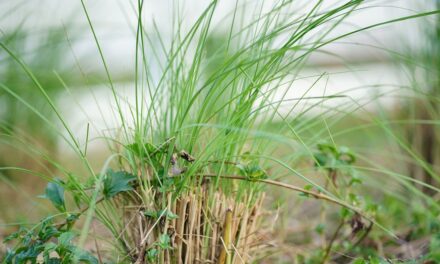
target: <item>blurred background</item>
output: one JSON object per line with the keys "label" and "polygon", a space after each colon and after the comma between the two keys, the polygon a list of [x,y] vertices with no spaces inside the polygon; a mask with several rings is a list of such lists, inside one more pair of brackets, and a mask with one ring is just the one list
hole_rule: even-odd
{"label": "blurred background", "polygon": [[[337,41],[313,54],[300,73],[284,99],[330,95],[345,95],[328,101],[308,111],[310,101],[300,102],[293,112],[287,106],[284,113],[313,119],[324,111],[342,111],[343,117],[330,128],[339,141],[387,168],[432,184],[436,183],[423,165],[406,161],[414,157],[380,128],[374,127],[374,119],[405,120],[438,120],[438,71],[431,64],[438,65],[438,37],[438,17],[428,17],[378,27]],[[80,143],[90,139],[87,155],[97,170],[101,168],[108,152],[108,147],[102,137],[111,136],[119,125],[103,65],[80,1],[52,0],[29,1],[1,0],[0,5],[0,40],[26,63],[58,107]],[[47,162],[48,157],[55,155],[66,168],[75,169],[76,156],[62,138],[66,135],[59,121],[40,92],[5,50],[0,50],[0,83],[7,84],[13,93],[0,89],[0,167],[22,167],[46,173],[56,172],[57,168]],[[119,96],[128,102],[134,101],[136,1],[110,0],[84,1]],[[35,198],[44,188],[45,183],[36,176],[12,170],[1,170],[0,175],[0,237],[11,231],[15,223],[35,221],[47,213],[48,209]],[[336,36],[377,23],[438,8],[438,1],[402,0],[370,0],[330,34]],[[189,27],[210,1],[191,0],[178,2],[181,16],[175,15],[176,1],[147,1],[144,8],[146,34],[151,34],[151,45],[160,45],[157,32],[166,40],[172,38],[172,19],[182,19],[184,27]],[[413,122],[390,127],[413,153],[438,174],[439,147],[438,125],[423,125]],[[220,1],[214,20],[210,43],[206,52],[207,58],[226,35],[228,22],[236,1]],[[288,230],[301,219],[287,214],[294,205],[288,204],[279,208],[280,220],[279,230]],[[23,105],[23,100],[31,102],[33,107],[54,123],[56,130],[44,124],[36,113]],[[277,201],[277,205],[292,198],[292,194],[273,191],[271,201]],[[309,1],[298,1],[298,15],[310,5]],[[270,10],[272,4],[255,1],[250,4]],[[342,1],[328,0],[325,5],[331,6]],[[357,128],[338,137],[337,132]],[[312,126],[303,133],[310,133],[319,128]]]}

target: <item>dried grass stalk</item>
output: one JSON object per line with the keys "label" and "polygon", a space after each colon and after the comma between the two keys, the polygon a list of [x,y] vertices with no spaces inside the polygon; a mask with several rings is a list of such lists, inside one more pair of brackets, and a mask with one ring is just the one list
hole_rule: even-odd
{"label": "dried grass stalk", "polygon": [[[179,263],[183,264],[196,263],[246,263],[252,260],[253,251],[261,243],[256,234],[260,209],[263,198],[261,194],[256,198],[245,197],[241,203],[219,191],[213,192],[208,192],[204,186],[200,188],[174,199],[171,193],[167,195],[167,212],[177,215],[177,219],[167,219],[165,211],[160,217],[155,218],[145,214],[147,210],[156,210],[144,205],[138,205],[137,210],[127,210],[127,208],[137,208],[132,204],[124,208],[124,222],[126,226],[121,231],[126,239],[128,244],[133,250],[127,253],[135,263],[149,263],[147,252],[151,250],[158,250],[158,255],[154,262],[167,263]],[[167,234],[170,239],[170,249],[164,249],[158,246],[159,236]]]}

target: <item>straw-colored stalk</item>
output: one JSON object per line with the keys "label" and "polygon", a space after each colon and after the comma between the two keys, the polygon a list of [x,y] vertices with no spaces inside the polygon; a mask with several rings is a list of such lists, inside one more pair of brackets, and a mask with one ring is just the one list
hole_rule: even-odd
{"label": "straw-colored stalk", "polygon": [[[168,219],[163,215],[157,219],[144,215],[143,211],[154,210],[153,204],[148,205],[126,206],[124,210],[124,223],[123,238],[127,243],[129,248],[133,248],[130,254],[131,259],[137,263],[149,263],[145,253],[152,249],[159,249],[159,254],[156,260],[159,263],[224,263],[230,264],[251,262],[254,251],[261,243],[258,239],[258,229],[260,210],[264,195],[260,194],[256,197],[246,197],[238,201],[220,191],[211,191],[204,185],[174,199],[170,192],[167,196],[167,209],[179,217],[175,219]],[[162,249],[156,245],[160,236],[167,233],[170,238],[171,249]]]}

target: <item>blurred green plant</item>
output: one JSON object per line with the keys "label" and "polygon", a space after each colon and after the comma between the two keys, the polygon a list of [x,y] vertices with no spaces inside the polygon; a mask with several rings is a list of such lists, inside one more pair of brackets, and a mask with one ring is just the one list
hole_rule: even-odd
{"label": "blurred green plant", "polygon": [[[409,174],[415,179],[419,179],[429,185],[440,186],[440,135],[438,127],[438,120],[440,120],[440,16],[436,15],[431,19],[422,19],[419,24],[421,35],[419,46],[414,50],[409,50],[400,62],[403,66],[409,79],[411,92],[409,98],[403,100],[402,111],[399,115],[400,118],[407,120],[404,131],[407,144],[402,146],[402,152],[412,160],[408,164]],[[427,194],[432,196],[435,192],[426,186],[425,186],[420,188]],[[435,2],[430,4],[440,11],[440,1],[434,1]]]}
{"label": "blurred green plant", "polygon": [[[11,32],[3,32],[0,35],[0,42],[7,47],[24,60],[29,68],[42,85],[49,96],[56,97],[64,88],[60,79],[70,83],[74,79],[78,77],[74,73],[74,69],[73,65],[69,65],[69,48],[64,29],[55,28],[46,30],[41,32],[31,32],[22,28],[18,28]],[[17,129],[33,135],[32,136],[40,139],[50,146],[54,145],[56,140],[53,129],[47,126],[41,125],[41,121],[37,114],[26,107],[23,107],[21,100],[32,103],[32,106],[42,115],[50,120],[54,120],[55,116],[45,99],[29,77],[24,73],[22,68],[18,65],[12,57],[7,54],[6,50],[0,49],[0,72],[1,84],[7,86],[9,90],[13,91],[13,94],[8,92],[4,89],[0,89],[0,99],[2,102],[2,112],[1,114],[2,126],[9,128],[0,132],[4,133],[13,134],[18,132]]]}

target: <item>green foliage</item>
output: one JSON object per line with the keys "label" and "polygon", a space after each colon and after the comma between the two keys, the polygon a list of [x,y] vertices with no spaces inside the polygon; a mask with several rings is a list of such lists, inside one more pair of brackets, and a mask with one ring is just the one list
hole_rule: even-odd
{"label": "green foliage", "polygon": [[245,177],[249,181],[255,181],[265,179],[269,178],[267,174],[257,163],[253,162],[252,162],[248,164],[237,164],[236,166],[239,170],[240,174]]}
{"label": "green foliage", "polygon": [[148,211],[144,212],[144,215],[150,217],[154,219],[159,219],[157,218],[163,217],[169,220],[177,219],[178,217],[178,215],[174,214],[174,213],[167,209],[162,209],[164,210],[156,211]]}
{"label": "green foliage", "polygon": [[326,225],[322,223],[318,223],[320,224],[316,225],[315,229],[314,229],[316,233],[321,234],[323,234],[325,231]]}
{"label": "green foliage", "polygon": [[126,145],[126,148],[139,158],[144,159],[153,158],[153,156],[159,154],[160,149],[155,146],[155,145],[148,143],[141,144],[137,143],[134,143]]}
{"label": "green foliage", "polygon": [[170,243],[170,238],[168,234],[161,234],[159,237],[158,241],[154,244],[157,245],[160,249],[164,250],[168,250],[173,248],[172,247]]}
{"label": "green foliage", "polygon": [[148,250],[146,256],[149,263],[155,263],[158,256],[159,252],[156,248],[152,248]]}
{"label": "green foliage", "polygon": [[109,169],[106,174],[104,181],[104,186],[103,193],[106,198],[111,198],[118,194],[122,192],[133,190],[133,186],[130,184],[138,178],[136,176],[125,171],[121,171],[115,172],[113,170]]}
{"label": "green foliage", "polygon": [[[350,189],[348,188],[363,182],[356,171],[352,169],[352,165],[356,162],[356,158],[355,154],[347,147],[343,146],[337,146],[334,144],[329,144],[321,143],[317,145],[318,152],[314,153],[314,157],[315,167],[322,168],[326,170],[328,174],[328,180],[332,181],[334,187],[337,187],[338,181],[342,183],[343,186],[340,187],[339,190]],[[346,192],[350,201],[353,203],[357,201],[352,193]],[[341,179],[341,174],[345,174],[348,178]]]}
{"label": "green foliage", "polygon": [[382,258],[377,257],[373,256],[371,256],[367,258],[369,259],[358,258],[353,261],[353,264],[392,264],[392,262],[390,262]]}
{"label": "green foliage", "polygon": [[61,180],[57,179],[56,178],[53,182],[49,182],[45,190],[45,194],[39,197],[44,198],[50,200],[55,207],[62,212],[65,212],[66,210],[64,195],[64,189],[62,185],[63,184],[64,184]]}
{"label": "green foliage", "polygon": [[440,232],[435,234],[434,234],[431,239],[429,246],[429,252],[427,255],[427,259],[431,260],[429,261],[433,261],[436,263],[440,263]]}
{"label": "green foliage", "polygon": [[[23,228],[7,237],[4,241],[9,242],[15,240],[19,241],[17,245],[14,249],[9,249],[3,261],[6,264],[36,263],[38,257],[43,257],[45,263],[60,263],[64,264],[76,262],[94,264],[98,263],[97,259],[88,252],[83,250],[72,244],[72,240],[77,236],[71,231],[59,231],[53,224],[50,218],[41,221],[39,229],[29,229]],[[52,253],[56,253],[55,257]]]}
{"label": "green foliage", "polygon": [[317,145],[318,152],[314,154],[315,162],[315,166],[324,168],[330,170],[338,169],[340,166],[353,164],[356,160],[354,153],[348,148],[344,146],[337,147],[333,144],[322,143]]}
{"label": "green foliage", "polygon": [[[311,191],[313,189],[313,185],[308,184],[304,186],[303,189],[307,191]],[[303,197],[307,197],[311,196],[307,193],[302,192],[298,194],[300,195],[299,196]]]}
{"label": "green foliage", "polygon": [[146,258],[148,261],[148,263],[155,263],[161,251],[168,250],[172,250],[173,248],[171,245],[171,241],[169,235],[167,234],[161,234],[158,239],[152,246],[151,248],[146,251]]}
{"label": "green foliage", "polygon": [[[50,69],[55,69],[59,70],[59,75],[66,81],[73,81],[78,75],[72,73],[73,66],[67,64],[65,49],[68,47],[68,43],[65,39],[65,29],[58,27],[47,28],[43,31],[37,28],[31,31],[25,30],[21,26],[11,31],[2,31],[0,38],[0,42],[6,45],[20,56],[26,57],[26,61],[28,66],[44,87],[46,92],[52,96],[56,96],[63,91],[63,87],[60,83],[57,77]],[[0,99],[5,110],[2,114],[2,120],[6,121],[12,132],[17,131],[21,128],[31,132],[34,137],[40,138],[42,143],[51,145],[55,145],[55,131],[49,126],[45,125],[41,125],[41,120],[38,115],[26,107],[24,107],[18,98],[5,90],[0,88]],[[32,103],[33,107],[53,122],[55,114],[47,108],[47,102],[19,65],[14,60],[12,56],[6,56],[5,49],[0,49],[0,57],[2,57],[0,70],[1,82],[22,99]]]}
{"label": "green foliage", "polygon": [[[72,244],[72,240],[77,236],[73,232],[69,231],[61,234],[58,238],[58,244],[52,243],[46,243],[45,249],[43,253],[45,262],[54,261],[59,261],[59,263],[70,263],[78,261],[84,263],[97,264],[98,260],[92,255],[88,252],[80,249],[73,245]],[[56,252],[59,258],[50,257],[50,253]]]}

